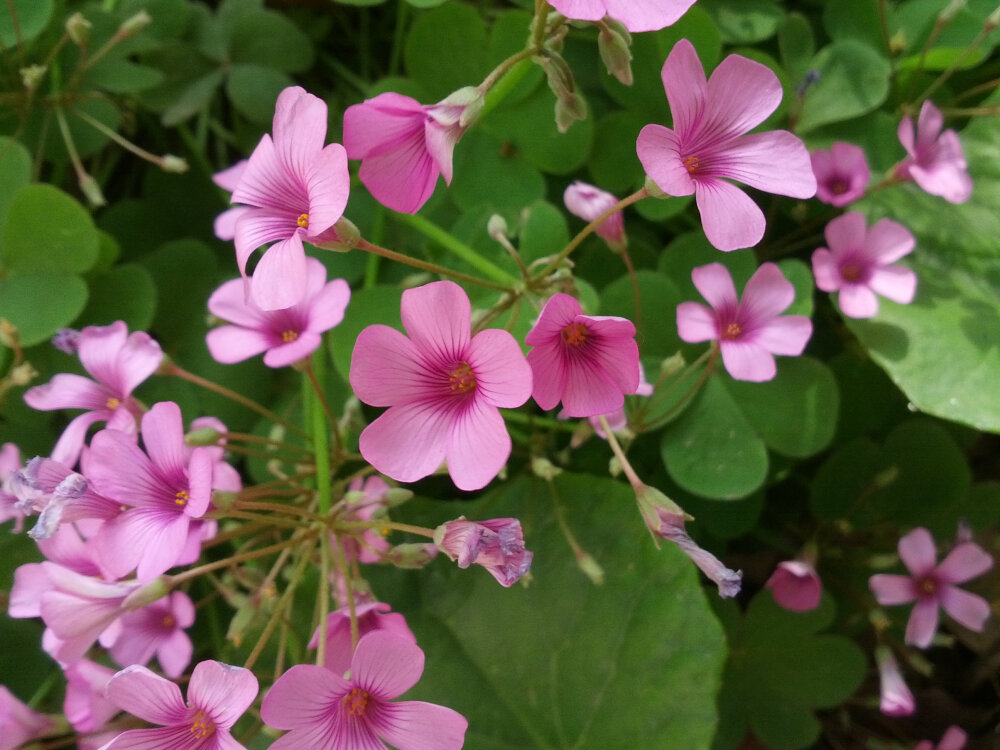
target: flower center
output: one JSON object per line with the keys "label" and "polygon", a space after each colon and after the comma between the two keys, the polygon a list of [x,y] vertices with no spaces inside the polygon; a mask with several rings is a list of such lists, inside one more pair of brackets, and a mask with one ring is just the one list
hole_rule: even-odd
{"label": "flower center", "polygon": [[202,739],[211,735],[215,732],[216,727],[212,721],[208,719],[203,711],[198,710],[194,716],[190,729],[190,733],[197,739]]}
{"label": "flower center", "polygon": [[175,504],[179,506],[185,506],[189,499],[189,495],[188,491],[184,490],[176,491],[175,498]]}
{"label": "flower center", "polygon": [[925,577],[918,582],[918,589],[923,595],[930,596],[935,595],[938,589],[938,583],[933,577]]}
{"label": "flower center", "polygon": [[109,397],[106,402],[106,408],[110,410],[116,409],[120,404],[120,400],[115,397]]}
{"label": "flower center", "polygon": [[281,336],[283,343],[289,343],[297,340],[299,335],[297,331],[291,330],[287,330],[282,332]]}
{"label": "flower center", "polygon": [[297,225],[301,228],[308,228],[309,220],[309,216],[307,213],[303,213],[298,217],[296,221]]}
{"label": "flower center", "polygon": [[860,281],[862,277],[862,270],[858,265],[852,264],[846,264],[841,267],[840,272],[842,278],[846,281],[856,283]]}
{"label": "flower center", "polygon": [[172,629],[176,626],[176,621],[174,617],[170,614],[166,614],[162,620],[162,624],[164,628],[168,629]]}
{"label": "flower center", "polygon": [[838,178],[830,182],[829,187],[830,192],[836,195],[844,195],[848,190],[848,185],[845,180]]}
{"label": "flower center", "polygon": [[585,343],[588,337],[588,331],[586,326],[581,323],[572,323],[562,329],[561,335],[565,343],[574,347],[580,347]]}
{"label": "flower center", "polygon": [[342,705],[345,706],[351,715],[360,717],[364,715],[369,701],[370,695],[367,691],[357,688],[350,691],[342,700]]}
{"label": "flower center", "polygon": [[689,173],[694,173],[697,169],[699,165],[699,158],[696,156],[688,156],[683,159],[683,164]]}
{"label": "flower center", "polygon": [[469,364],[463,361],[455,364],[449,373],[449,387],[452,392],[458,394],[465,394],[475,389],[476,385],[476,380],[475,375]]}
{"label": "flower center", "polygon": [[724,340],[735,340],[739,338],[742,332],[742,328],[738,322],[730,322],[721,333],[721,338]]}

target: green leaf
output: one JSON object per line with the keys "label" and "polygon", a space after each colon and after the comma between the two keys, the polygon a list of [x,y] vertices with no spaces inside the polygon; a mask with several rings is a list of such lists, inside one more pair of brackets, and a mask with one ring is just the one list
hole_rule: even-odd
{"label": "green leaf", "polygon": [[234,65],[226,82],[226,92],[235,108],[251,120],[260,123],[269,123],[273,120],[277,98],[281,91],[294,83],[287,75],[274,69],[254,64],[239,64]]}
{"label": "green leaf", "polygon": [[119,320],[125,321],[131,331],[147,329],[152,324],[157,302],[157,289],[149,272],[142,266],[132,263],[126,263],[115,267],[91,282],[89,303],[81,316],[82,321],[88,325],[107,325]]}
{"label": "green leaf", "polygon": [[[591,158],[588,165],[594,184],[608,191],[624,193],[632,189],[633,185],[641,184],[644,178],[644,172],[636,152],[635,144],[639,132],[648,122],[646,118],[631,111],[614,111],[599,120],[596,124]],[[640,205],[651,202],[643,200]]]}
{"label": "green leaf", "polygon": [[54,0],[11,0],[0,14],[0,49],[8,49],[14,47],[20,42],[26,42],[30,41],[40,34],[47,26],[53,14],[54,8]]}
{"label": "green leaf", "polygon": [[777,265],[787,280],[791,282],[794,288],[795,295],[793,303],[781,314],[790,315],[799,315],[811,318],[813,313],[813,298],[814,286],[812,270],[804,261],[794,258],[780,260]]}
{"label": "green leaf", "polygon": [[820,72],[820,80],[809,88],[804,100],[797,129],[801,135],[821,125],[850,119],[873,110],[883,103],[888,95],[891,70],[890,62],[866,44],[851,39],[847,39],[825,46],[813,59],[808,68]]}
{"label": "green leaf", "polygon": [[467,212],[480,207],[486,207],[496,212],[516,211],[544,197],[545,187],[543,176],[508,144],[483,130],[473,129],[463,139],[455,154],[455,170],[450,192],[457,207]]}
{"label": "green leaf", "polygon": [[349,382],[351,358],[356,340],[361,331],[368,326],[376,323],[393,326],[402,331],[400,316],[400,306],[402,290],[396,287],[377,286],[371,288],[358,290],[353,293],[345,312],[344,318],[328,339],[331,355],[337,370],[345,382]]}
{"label": "green leaf", "polygon": [[111,93],[134,93],[148,89],[161,83],[164,78],[163,73],[156,68],[131,62],[126,59],[106,59],[87,71],[86,80],[93,85]]}
{"label": "green leaf", "polygon": [[743,739],[743,732],[748,725],[764,746],[778,750],[808,747],[819,737],[820,726],[813,714],[814,709],[832,707],[846,700],[860,687],[866,673],[866,660],[859,647],[846,637],[818,633],[834,618],[832,600],[825,595],[818,609],[803,613],[788,612],[775,604],[769,591],[762,591],[755,596],[735,632],[730,633],[731,656],[724,675],[720,704],[722,723],[729,731],[728,742],[716,744],[717,750],[733,748]]}
{"label": "green leaf", "polygon": [[85,272],[95,263],[98,249],[98,235],[88,212],[74,199],[56,187],[46,184],[25,185],[14,194],[9,206],[0,255],[0,263],[11,272],[46,272],[72,274]]}
{"label": "green leaf", "polygon": [[[878,316],[869,320],[847,320],[848,326],[872,356],[919,410],[986,430],[1000,431],[1000,252],[996,240],[1000,233],[1000,147],[992,124],[985,118],[975,120],[963,133],[963,145],[975,186],[970,201],[958,206],[926,194],[911,184],[877,194],[861,204],[871,223],[886,215],[908,227],[916,237],[917,249],[907,260],[919,278],[916,299],[909,306],[881,300]],[[988,102],[1000,101],[995,95]]]}
{"label": "green leaf", "polygon": [[[630,275],[621,276],[606,286],[601,293],[601,314],[621,316],[630,319],[637,328],[636,339],[642,356],[668,357],[677,352],[681,346],[672,312],[682,300],[676,285],[664,275],[648,270],[639,270],[636,275],[640,305],[638,317],[635,308],[635,294]],[[609,265],[615,262],[609,258]]]}
{"label": "green leaf", "polygon": [[726,382],[727,388],[756,432],[770,448],[784,455],[801,458],[816,454],[830,444],[835,432],[839,407],[839,396],[836,382],[832,373],[821,361],[805,356],[783,359],[774,380],[763,383],[753,383],[731,380]]}
{"label": "green leaf", "polygon": [[832,39],[837,40],[849,39],[861,42],[876,50],[885,50],[885,43],[881,31],[881,21],[879,13],[879,0],[841,0],[837,2],[825,3],[823,7],[823,26]]}
{"label": "green leaf", "polygon": [[787,14],[778,30],[778,42],[782,64],[792,78],[796,80],[801,79],[809,69],[809,63],[815,53],[815,40],[811,25],[807,17],[795,12]]}
{"label": "green leaf", "polygon": [[26,347],[41,343],[54,335],[58,328],[69,326],[84,308],[88,295],[87,286],[78,276],[41,273],[22,273],[0,280],[0,318],[6,318],[19,329],[21,345]]}
{"label": "green leaf", "polygon": [[411,5],[418,8],[429,8],[436,7],[442,4],[448,0],[405,0]]}
{"label": "green leaf", "polygon": [[6,214],[7,208],[16,191],[30,182],[31,172],[31,157],[27,149],[16,140],[0,135],[0,233],[6,220]]}
{"label": "green leaf", "polygon": [[165,243],[141,259],[142,264],[152,276],[162,302],[156,309],[153,326],[158,336],[166,340],[180,339],[185,333],[192,330],[204,336],[207,298],[217,285],[216,259],[210,248],[200,241],[187,239]]}
{"label": "green leaf", "polygon": [[266,65],[270,69],[288,73],[304,72],[311,67],[314,59],[312,42],[309,37],[283,14],[268,10],[255,10],[238,16],[232,27],[229,48],[232,62],[236,64]]}
{"label": "green leaf", "polygon": [[724,42],[732,44],[751,44],[766,40],[775,34],[784,17],[784,10],[773,0],[702,0],[701,6],[712,15],[718,26]]}
{"label": "green leaf", "polygon": [[745,497],[761,487],[767,475],[768,459],[766,447],[718,377],[711,377],[687,409],[664,433],[661,444],[661,455],[670,477],[682,488],[700,496],[720,500],[731,500]]}
{"label": "green leaf", "polygon": [[427,656],[427,668],[412,697],[446,704],[469,718],[468,746],[480,749],[604,750],[621,747],[708,749],[715,723],[714,697],[725,646],[720,628],[707,605],[693,565],[673,544],[656,551],[637,513],[634,496],[628,485],[605,478],[563,474],[553,483],[560,500],[570,511],[567,518],[581,546],[605,569],[606,582],[594,587],[573,563],[571,553],[551,511],[551,490],[541,481],[521,478],[496,490],[480,504],[430,504],[420,521],[432,525],[460,513],[481,518],[480,507],[491,516],[518,516],[523,523],[527,547],[534,552],[530,583],[504,590],[482,569],[461,570],[442,556],[418,575],[390,571],[395,589],[411,591],[411,601],[394,603],[406,616]]}
{"label": "green leaf", "polygon": [[460,87],[479,84],[488,72],[486,60],[488,42],[485,25],[479,14],[471,6],[452,3],[420,14],[412,25],[405,47],[404,56],[407,72],[422,85],[435,100],[442,99]]}
{"label": "green leaf", "polygon": [[520,231],[518,249],[523,261],[527,265],[540,258],[557,254],[569,243],[569,232],[565,218],[562,212],[550,203],[539,201],[534,203],[527,209],[522,227]]}

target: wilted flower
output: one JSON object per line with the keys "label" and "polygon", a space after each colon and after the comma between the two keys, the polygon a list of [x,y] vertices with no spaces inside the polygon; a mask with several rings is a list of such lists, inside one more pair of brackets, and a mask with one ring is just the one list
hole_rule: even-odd
{"label": "wilted flower", "polygon": [[463,569],[474,563],[485,567],[502,586],[510,587],[529,570],[533,554],[525,549],[520,522],[514,518],[501,518],[477,522],[467,521],[463,516],[439,526],[434,533],[434,542],[449,558],[457,562],[458,566]]}
{"label": "wilted flower", "polygon": [[[595,220],[618,203],[618,199],[612,194],[581,181],[576,181],[567,187],[564,193],[564,203],[569,211],[589,223]],[[595,231],[597,235],[605,239],[612,248],[618,250],[623,248],[626,241],[623,215],[621,211],[616,211],[598,225]]]}

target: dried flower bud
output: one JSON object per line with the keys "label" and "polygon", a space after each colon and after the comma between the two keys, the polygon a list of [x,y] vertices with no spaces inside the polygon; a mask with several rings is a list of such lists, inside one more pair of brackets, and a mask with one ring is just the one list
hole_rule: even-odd
{"label": "dried flower bud", "polygon": [[598,38],[598,46],[600,55],[609,73],[625,86],[631,86],[633,82],[631,66],[632,55],[630,50],[631,36],[625,27],[621,23],[610,18],[606,18],[599,23],[600,31]]}

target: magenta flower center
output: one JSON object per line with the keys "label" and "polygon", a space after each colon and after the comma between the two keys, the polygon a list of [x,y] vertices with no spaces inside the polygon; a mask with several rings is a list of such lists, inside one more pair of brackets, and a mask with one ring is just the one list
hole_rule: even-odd
{"label": "magenta flower center", "polygon": [[202,739],[209,736],[215,732],[216,726],[205,715],[203,711],[199,710],[195,713],[190,729],[190,733],[197,739]]}
{"label": "magenta flower center", "polygon": [[581,347],[586,341],[588,337],[587,327],[581,323],[573,323],[563,328],[561,334],[565,343],[574,347]]}
{"label": "magenta flower center", "polygon": [[938,582],[932,577],[928,576],[918,580],[917,587],[922,596],[932,596],[936,595],[938,588]]}
{"label": "magenta flower center", "polygon": [[740,336],[742,332],[742,328],[738,322],[732,322],[727,325],[725,329],[721,331],[721,340],[737,340]]}
{"label": "magenta flower center", "polygon": [[451,392],[458,394],[466,394],[475,389],[476,385],[476,380],[474,372],[467,362],[462,361],[455,364],[449,372],[449,388]]}
{"label": "magenta flower center", "polygon": [[189,494],[187,490],[180,490],[176,492],[174,501],[176,505],[181,506],[185,506],[189,499]]}
{"label": "magenta flower center", "polygon": [[308,228],[309,221],[309,217],[308,213],[302,213],[296,220],[297,225],[301,228]]}
{"label": "magenta flower center", "polygon": [[685,167],[689,173],[694,173],[697,169],[699,165],[699,158],[696,156],[688,156],[683,159],[683,163]]}
{"label": "magenta flower center", "polygon": [[840,273],[843,279],[848,282],[855,283],[863,281],[863,269],[857,265],[852,263],[848,263],[841,266]]}
{"label": "magenta flower center", "polygon": [[360,717],[364,715],[371,695],[367,691],[357,688],[350,691],[342,700],[342,705],[345,706],[351,715]]}
{"label": "magenta flower center", "polygon": [[170,614],[166,614],[162,619],[162,624],[165,629],[172,629],[176,626],[176,621],[174,617]]}
{"label": "magenta flower center", "polygon": [[299,333],[293,330],[286,330],[281,333],[281,336],[283,343],[289,343],[293,342],[298,339]]}
{"label": "magenta flower center", "polygon": [[848,183],[842,178],[836,178],[829,183],[829,191],[835,195],[844,195],[848,190]]}

